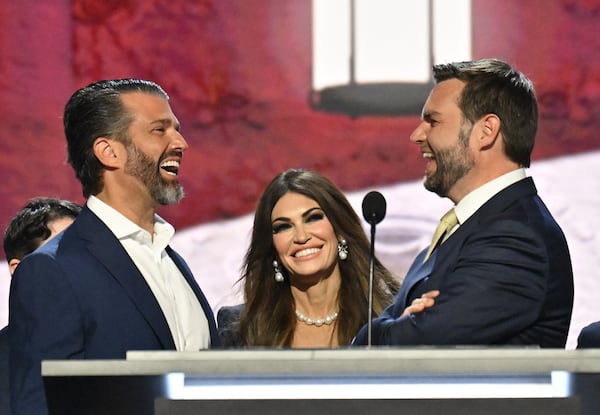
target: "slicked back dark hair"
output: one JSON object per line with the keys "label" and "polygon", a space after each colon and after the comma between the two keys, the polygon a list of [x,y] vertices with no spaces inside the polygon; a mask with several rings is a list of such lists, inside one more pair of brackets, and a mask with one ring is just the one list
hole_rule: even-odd
{"label": "slicked back dark hair", "polygon": [[500,130],[504,141],[506,156],[514,162],[525,167],[529,167],[531,159],[531,153],[534,147],[538,121],[538,106],[533,84],[524,74],[518,71],[508,64],[498,59],[483,59],[475,61],[459,62],[437,65],[433,66],[433,75],[436,82],[440,82],[451,79],[459,79],[465,83],[458,105],[467,121],[472,124],[488,114],[496,114],[501,121]]}
{"label": "slicked back dark hair", "polygon": [[99,193],[103,189],[102,174],[103,167],[95,156],[93,150],[93,142],[100,137],[111,138],[128,144],[126,132],[132,120],[132,116],[128,113],[121,99],[121,94],[136,92],[141,92],[160,96],[168,100],[168,95],[159,85],[151,81],[130,78],[128,79],[104,80],[93,83],[75,92],[71,97],[65,107],[63,121],[68,150],[68,161],[74,169],[76,176],[81,183],[84,197],[88,197]]}
{"label": "slicked back dark hair", "polygon": [[5,254],[7,260],[16,259],[22,260],[27,255],[39,247],[43,241],[47,239],[51,234],[48,224],[53,221],[64,218],[74,218],[81,212],[81,206],[76,203],[66,200],[54,198],[36,198],[30,200],[24,207],[19,210],[10,222],[5,231],[3,241],[3,246]]}

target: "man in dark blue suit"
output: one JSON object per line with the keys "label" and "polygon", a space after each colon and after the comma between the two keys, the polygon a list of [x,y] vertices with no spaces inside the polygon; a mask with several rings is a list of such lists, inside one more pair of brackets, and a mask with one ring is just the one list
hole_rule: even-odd
{"label": "man in dark blue suit", "polygon": [[177,203],[184,196],[178,178],[182,156],[188,146],[180,131],[180,125],[170,107],[167,94],[155,83],[137,79],[124,79],[97,82],[75,92],[66,106],[63,120],[68,149],[68,159],[81,183],[87,202],[78,217],[67,230],[27,257],[20,263],[12,279],[9,300],[9,325],[11,402],[14,415],[44,415],[47,411],[40,369],[42,359],[124,359],[128,350],[200,350],[218,345],[218,336],[211,308],[184,260],[168,246],[174,232],[174,228],[155,213],[159,206]]}
{"label": "man in dark blue suit", "polygon": [[586,326],[581,330],[578,336],[577,345],[577,349],[592,348],[600,348],[600,321],[597,321]]}
{"label": "man in dark blue suit", "polygon": [[[53,198],[43,198],[39,197],[31,200],[15,214],[4,233],[3,242],[3,247],[11,276],[13,274],[17,266],[23,258],[44,244],[71,224],[82,208],[74,202]],[[0,330],[0,415],[10,415],[9,396],[9,363],[8,326]]]}
{"label": "man in dark blue suit", "polygon": [[[526,175],[537,129],[538,109],[533,86],[529,79],[506,63],[492,58],[478,61],[436,65],[434,71],[435,85],[422,110],[422,121],[411,136],[426,161],[424,185],[429,190],[454,202],[454,220],[428,257],[426,250],[419,254],[406,275],[394,304],[372,323],[372,345],[520,345],[563,348],[566,343],[573,303],[573,278],[569,250],[563,233],[538,195],[532,178]],[[400,317],[403,309],[431,289],[441,290],[435,306],[421,313]],[[354,345],[369,344],[368,327],[364,326],[356,337]]]}

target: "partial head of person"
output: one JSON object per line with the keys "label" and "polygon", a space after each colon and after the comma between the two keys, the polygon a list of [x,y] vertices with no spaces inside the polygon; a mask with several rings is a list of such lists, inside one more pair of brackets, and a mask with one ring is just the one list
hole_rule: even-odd
{"label": "partial head of person", "polygon": [[525,75],[503,61],[495,59],[442,64],[432,67],[435,84],[423,108],[422,121],[411,135],[411,140],[420,146],[420,150],[427,162],[424,187],[442,197],[448,197],[456,203],[472,190],[503,174],[520,167],[529,167],[538,124],[538,106],[533,84]]}
{"label": "partial head of person", "polygon": [[81,211],[81,206],[76,203],[66,200],[54,198],[34,198],[16,213],[5,230],[3,241],[3,246],[6,258],[9,265],[10,274],[12,275],[17,266],[24,257],[40,247],[70,225]]}
{"label": "partial head of person", "polygon": [[[68,160],[81,184],[84,197],[100,194],[108,181],[127,186],[128,191],[138,192],[157,204],[166,205],[176,203],[183,197],[183,190],[177,178],[183,153],[189,147],[180,132],[180,124],[171,109],[167,93],[155,82],[131,78],[99,81],[78,90],[72,95],[65,107],[63,121],[68,150]],[[110,175],[117,171],[120,176]]]}
{"label": "partial head of person", "polygon": [[[278,174],[267,186],[257,205],[250,245],[246,254],[245,268],[243,274],[246,298],[246,314],[264,322],[271,318],[272,325],[283,329],[273,331],[282,338],[272,339],[260,338],[260,333],[253,333],[257,338],[246,339],[248,344],[259,345],[288,345],[295,325],[294,304],[290,286],[303,290],[333,275],[339,275],[341,279],[338,297],[340,314],[339,327],[341,344],[347,343],[366,320],[368,309],[366,293],[370,245],[359,218],[342,191],[328,179],[314,171],[302,169],[291,169]],[[397,284],[389,272],[377,261],[377,281],[374,298],[374,309],[379,313],[391,299],[389,291],[397,288]],[[283,279],[274,278],[274,260],[278,262]]]}

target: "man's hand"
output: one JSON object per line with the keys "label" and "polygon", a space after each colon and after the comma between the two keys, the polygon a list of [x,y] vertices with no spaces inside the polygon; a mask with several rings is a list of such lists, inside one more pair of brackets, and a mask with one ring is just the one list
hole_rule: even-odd
{"label": "man's hand", "polygon": [[401,317],[405,316],[409,314],[414,314],[419,313],[430,307],[434,306],[435,302],[435,298],[439,296],[440,292],[439,290],[432,290],[425,293],[420,297],[413,300],[410,306],[405,309],[402,314]]}

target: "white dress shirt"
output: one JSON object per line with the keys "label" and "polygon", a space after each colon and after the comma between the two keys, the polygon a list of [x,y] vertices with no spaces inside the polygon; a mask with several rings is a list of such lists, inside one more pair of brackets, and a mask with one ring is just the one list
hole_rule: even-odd
{"label": "white dress shirt", "polygon": [[144,278],[157,300],[167,321],[177,350],[182,351],[195,351],[208,348],[210,344],[210,332],[207,318],[196,296],[178,268],[165,250],[174,234],[174,227],[159,216],[155,215],[154,231],[152,235],[128,219],[116,210],[92,195],[87,202],[89,209],[100,218],[118,239]]}

